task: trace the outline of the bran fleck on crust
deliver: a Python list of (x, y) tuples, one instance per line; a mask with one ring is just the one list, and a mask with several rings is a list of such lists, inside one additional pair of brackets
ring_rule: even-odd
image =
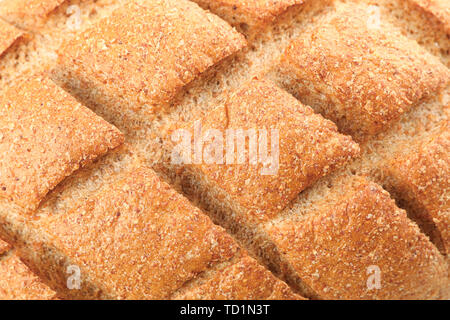
[(42, 25), (45, 21), (49, 13), (50, 13), (66, 0), (4, 0), (0, 2), (0, 17), (12, 24), (25, 29), (33, 29)]
[(114, 127), (77, 102), (73, 97), (69, 95), (46, 78), (34, 78), (25, 81), (19, 85), (11, 87), (0, 99), (0, 152), (2, 156), (0, 160), (0, 198), (17, 205), (28, 212), (35, 210), (47, 193), (66, 177), (83, 165), (121, 144), (124, 139), (123, 135)]
[(279, 67), (283, 85), (298, 98), (335, 122), (345, 132), (362, 139), (381, 131), (422, 100), (437, 93), (449, 83), (448, 69), (435, 57), (426, 51), (415, 42), (406, 38), (388, 24), (383, 23), (379, 26), (369, 26), (371, 20), (366, 7), (354, 5), (343, 5), (290, 44), (283, 55)]
[(391, 161), (387, 164), (386, 170), (391, 179), (393, 193), (397, 195), (407, 207), (408, 211), (412, 214), (419, 224), (421, 223), (434, 225), (437, 230), (431, 236), (440, 249), (444, 254), (448, 255), (450, 247), (450, 131), (447, 122), (441, 130), (424, 141), (420, 142), (416, 146), (412, 146), (411, 150), (402, 152), (394, 156)]
[(203, 283), (199, 286), (175, 298), (181, 300), (304, 300), (304, 298), (296, 294), (283, 282), (276, 278), (249, 256), (245, 256), (236, 263), (223, 269), (212, 278)]
[(7, 23), (1, 20), (0, 21), (0, 56), (16, 41), (23, 35), (22, 31)]
[[(261, 80), (252, 80), (230, 94), (224, 105), (215, 109), (200, 120), (204, 134), (208, 129), (218, 130), (224, 137), (222, 142), (227, 143), (225, 136), (228, 129), (256, 130), (256, 135), (263, 135), (258, 130), (267, 129), (268, 157), (277, 157), (270, 148), (273, 143), (279, 144), (279, 168), (274, 168), (263, 175), (262, 169), (269, 167), (261, 162), (261, 151), (258, 156), (258, 164), (250, 164), (248, 159), (249, 145), (244, 143), (246, 158), (242, 164), (237, 164), (236, 153), (228, 164), (227, 154), (223, 154), (223, 164), (206, 164), (204, 158), (201, 164), (186, 164), (185, 166), (192, 169), (196, 179), (215, 185), (226, 193), (234, 204), (230, 207), (242, 207), (243, 214), (249, 218), (262, 221), (272, 218), (285, 207), (302, 191), (321, 177), (340, 167), (359, 154), (359, 147), (350, 137), (339, 134), (335, 125), (331, 122), (314, 113), (312, 109), (302, 104), (292, 96), (269, 81)], [(276, 129), (279, 133), (279, 141), (270, 141), (271, 129)], [(184, 126), (188, 131), (193, 132), (192, 126)], [(206, 154), (207, 141), (202, 154)], [(194, 145), (194, 138), (192, 134), (192, 145)]]
[[(398, 208), (387, 192), (377, 185), (357, 177), (354, 182), (347, 187), (337, 206), (331, 205), (325, 202), (322, 208), (316, 212), (298, 218), (292, 217), (276, 224), (267, 226), (267, 232), (299, 277), (324, 299), (433, 299), (441, 297), (447, 285), (447, 265), (437, 249), (412, 221), (407, 218), (405, 211)], [(378, 269), (381, 287), (370, 290), (368, 284), (370, 276), (374, 276)]]
[(243, 48), (246, 44), (244, 37), (218, 17), (205, 11), (192, 2), (184, 0), (139, 0), (130, 2), (118, 9), (110, 16), (66, 43), (61, 47), (56, 74), (63, 74), (57, 76), (63, 82), (77, 81), (102, 92), (109, 111), (119, 116), (134, 119), (138, 112), (140, 118), (153, 118), (156, 112), (167, 111), (168, 105), (182, 88), (212, 66)]

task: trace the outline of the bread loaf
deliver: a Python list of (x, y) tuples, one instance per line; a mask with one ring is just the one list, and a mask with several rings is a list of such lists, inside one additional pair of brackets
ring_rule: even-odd
[(449, 265), (449, 92), (450, 6), (446, 0), (72, 0), (0, 1), (0, 239), (0, 299), (446, 299), (450, 298)]

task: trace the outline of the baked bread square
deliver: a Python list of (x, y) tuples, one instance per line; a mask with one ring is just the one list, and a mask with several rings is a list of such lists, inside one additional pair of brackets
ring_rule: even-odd
[(390, 178), (390, 187), (399, 200), (407, 207), (408, 211), (419, 224), (432, 235), (434, 242), (444, 254), (448, 256), (450, 245), (450, 133), (447, 122), (440, 131), (406, 150), (396, 155), (387, 163), (386, 172)]
[(448, 84), (450, 77), (447, 68), (434, 56), (429, 53), (414, 41), (408, 39), (387, 23), (373, 23), (366, 6), (350, 4), (341, 6), (305, 32), (288, 46), (281, 59), (279, 70), (282, 84), (296, 97), (336, 123), (342, 131), (362, 140), (385, 129), (389, 124), (397, 120), (403, 114), (431, 95), (439, 92)]
[[(186, 129), (192, 144), (178, 152), (178, 146), (170, 150), (173, 155), (172, 162), (177, 155), (181, 156), (181, 165), (186, 167), (202, 189), (253, 221), (262, 221), (272, 218), (283, 209), (301, 192), (321, 177), (335, 170), (359, 154), (359, 147), (350, 137), (339, 134), (335, 125), (331, 122), (314, 113), (312, 109), (304, 105), (289, 94), (269, 81), (255, 79), (245, 84), (237, 90), (229, 94), (223, 106), (217, 107), (199, 121), (202, 133), (196, 138), (196, 122), (172, 133), (172, 141), (177, 141)], [(195, 138), (204, 140), (203, 149), (200, 150), (200, 159), (196, 159), (198, 153), (194, 149), (189, 154), (190, 158), (183, 157), (184, 150), (191, 151), (190, 146), (197, 149)], [(216, 136), (207, 137), (210, 129), (222, 139), (223, 149), (216, 155), (215, 142)]]
[(47, 193), (65, 178), (83, 165), (121, 144), (124, 138), (120, 131), (77, 102), (74, 98), (46, 78), (31, 78), (18, 85), (11, 87), (0, 98), (0, 157), (0, 199), (19, 206), (26, 212), (30, 212), (36, 209)]
[(14, 42), (18, 40), (23, 34), (23, 32), (22, 31), (7, 23), (1, 20), (0, 21), (0, 56), (10, 47), (12, 46)]
[(200, 210), (158, 178), (151, 169), (139, 168), (123, 179), (105, 186), (83, 204), (64, 215), (52, 217), (42, 223), (44, 229), (50, 236), (52, 246), (56, 248), (81, 269), (86, 281), (92, 281), (105, 295), (116, 296), (122, 299), (167, 299), (180, 287), (213, 264), (230, 260), (240, 248), (223, 229), (214, 225)]
[(308, 10), (308, 7), (317, 7), (322, 8), (332, 3), (332, 0), (316, 0), (312, 1), (306, 0), (241, 0), (193, 0), (203, 8), (207, 9), (216, 14), (228, 22), (240, 32), (251, 38), (257, 36), (261, 36), (267, 28), (274, 24), (278, 19), (290, 13), (292, 14), (291, 19), (303, 10)]
[(132, 121), (152, 120), (158, 112), (167, 111), (170, 103), (182, 88), (212, 66), (243, 48), (246, 44), (245, 38), (219, 18), (205, 11), (192, 2), (185, 0), (139, 0), (129, 2), (91, 28), (76, 36), (61, 47), (55, 77), (70, 88), (74, 84), (79, 87), (78, 92), (82, 98), (91, 95), (86, 90), (93, 89), (102, 95), (101, 101), (93, 101), (106, 107), (108, 112), (115, 117)]
[(12, 24), (21, 28), (32, 30), (41, 26), (45, 21), (49, 14), (66, 0), (4, 0), (0, 2), (0, 17)]
[(325, 199), (316, 211), (304, 216), (297, 217), (293, 216), (273, 224), (268, 224), (266, 228), (267, 234), (272, 238), (285, 261), (284, 268), (298, 277), (305, 288), (312, 289), (321, 299), (438, 299), (445, 293), (447, 277), (447, 264), (437, 249), (412, 221), (407, 218), (406, 212), (396, 207), (395, 203), (381, 187), (364, 179), (357, 178), (345, 187), (336, 198)]
[(216, 274), (199, 285), (175, 297), (175, 299), (182, 300), (251, 300), (304, 300), (301, 296), (294, 294), (290, 288), (284, 283), (279, 280), (253, 259), (248, 256), (245, 256), (236, 263), (226, 267)]

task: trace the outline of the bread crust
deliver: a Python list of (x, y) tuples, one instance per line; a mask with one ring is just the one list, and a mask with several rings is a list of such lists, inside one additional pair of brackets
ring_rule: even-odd
[[(255, 129), (257, 134), (263, 129), (267, 132), (268, 155), (272, 157), (270, 145), (274, 142), (270, 141), (271, 129), (276, 129), (279, 133), (279, 141), (273, 141), (279, 145), (279, 168), (271, 174), (263, 174), (262, 169), (268, 166), (259, 161), (255, 165), (248, 160), (249, 145), (245, 144), (247, 157), (243, 164), (238, 164), (236, 155), (231, 164), (206, 164), (204, 158), (201, 164), (186, 164), (186, 166), (195, 169), (198, 181), (207, 180), (227, 193), (236, 206), (240, 207), (249, 220), (264, 221), (273, 217), (283, 209), (301, 192), (321, 177), (337, 169), (359, 154), (359, 147), (350, 137), (339, 134), (335, 125), (316, 114), (308, 107), (302, 104), (286, 92), (269, 81), (256, 79), (245, 83), (242, 87), (228, 95), (224, 105), (213, 110), (200, 120), (203, 133), (210, 129), (219, 130), (225, 139), (227, 129), (239, 129), (244, 130)], [(193, 126), (183, 127), (193, 133)], [(192, 145), (194, 145), (194, 137), (192, 133)]]
[(424, 12), (428, 13), (434, 16), (442, 25), (443, 29), (446, 33), (450, 35), (450, 3), (445, 0), (407, 0), (415, 5)]
[(298, 98), (311, 106), (336, 123), (345, 132), (362, 139), (386, 129), (389, 124), (398, 120), (401, 115), (409, 110), (431, 94), (441, 91), (449, 82), (450, 77), (447, 69), (438, 59), (427, 52), (416, 43), (404, 37), (393, 27), (385, 23), (373, 28), (369, 26), (370, 18), (366, 6), (348, 5), (341, 6), (313, 28), (309, 29), (290, 44), (281, 58), (280, 71), (286, 88)]
[[(325, 201), (321, 209), (304, 217), (287, 219), (276, 224), (267, 226), (267, 232), (302, 280), (308, 284), (322, 299), (434, 299), (442, 297), (447, 287), (447, 264), (436, 248), (414, 223), (407, 219), (406, 212), (398, 208), (387, 192), (379, 186), (364, 179), (359, 178), (347, 186), (337, 206), (331, 205)], [(380, 289), (369, 288), (368, 281), (375, 269), (380, 271)]]
[(10, 255), (0, 258), (0, 300), (57, 300), (56, 293), (47, 286), (21, 262), (18, 256), (13, 251)]
[[(69, 0), (0, 0), (0, 236), (12, 245), (0, 242), (0, 296), (47, 299), (54, 294), (45, 283), (63, 299), (302, 299), (297, 293), (312, 299), (449, 299), (448, 258), (442, 235), (447, 231), (448, 124), (438, 136), (436, 128), (448, 119), (449, 77), (448, 4), (442, 0), (276, 0)], [(172, 165), (163, 152), (164, 143), (171, 139), (168, 128), (190, 128), (194, 119), (201, 119), (203, 129), (252, 129), (266, 129), (269, 156), (273, 129), (278, 129), (281, 155), (278, 169), (262, 172), (261, 156), (257, 165), (230, 163)], [(69, 267), (79, 267), (82, 288), (73, 291), (68, 287)], [(381, 273), (381, 288), (371, 288), (378, 269)], [(51, 77), (62, 90), (39, 73), (51, 70)], [(389, 191), (398, 203), (394, 203), (381, 186)], [(123, 130), (123, 135), (109, 123)]]
[(434, 225), (437, 229), (436, 242), (444, 254), (448, 255), (450, 247), (450, 157), (450, 131), (447, 122), (443, 128), (429, 138), (424, 141), (420, 142), (410, 150), (404, 151), (394, 156), (392, 160), (388, 163), (386, 168), (387, 174), (391, 177), (391, 181), (393, 190), (403, 202), (409, 204), (408, 209), (420, 222)]
[(245, 256), (236, 263), (223, 269), (210, 279), (203, 283), (199, 286), (181, 295), (176, 297), (176, 299), (183, 300), (271, 300), (304, 300), (304, 298), (296, 294), (283, 282), (277, 279), (254, 260), (248, 256)]
[(193, 0), (203, 8), (207, 9), (221, 17), (242, 32), (247, 34), (251, 33), (255, 33), (265, 28), (274, 22), (276, 18), (295, 6), (302, 6), (309, 1), (301, 0), (247, 0), (243, 1), (237, 0)]
[(10, 47), (12, 46), (14, 42), (18, 40), (23, 34), (24, 33), (20, 30), (16, 28), (1, 20), (0, 21), (0, 56)]
[(77, 102), (73, 97), (69, 95), (46, 78), (33, 78), (9, 89), (0, 99), (0, 152), (2, 156), (0, 160), (0, 199), (16, 204), (28, 213), (36, 209), (47, 193), (66, 177), (83, 165), (121, 144), (124, 139), (123, 135), (114, 127)]
[(0, 255), (4, 255), (3, 254), (11, 249), (11, 246), (6, 242), (0, 239)]
[(219, 227), (215, 226), (201, 211), (193, 206), (184, 198), (159, 179), (151, 169), (141, 168), (132, 172), (123, 180), (106, 186), (84, 204), (65, 215), (52, 217), (43, 223), (43, 229), (48, 233), (52, 245), (71, 258), (85, 272), (111, 294), (123, 299), (160, 299), (169, 298), (171, 294), (185, 283), (215, 263), (229, 260), (236, 254), (239, 248), (232, 238)]
[[(209, 68), (229, 56), (237, 52), (246, 45), (245, 39), (221, 19), (203, 10), (188, 0), (140, 0), (129, 2), (118, 9), (110, 16), (61, 46), (58, 62), (58, 67), (69, 79), (88, 83), (104, 94), (109, 108), (117, 114), (132, 117), (137, 112), (143, 117), (152, 117), (156, 112), (167, 111), (168, 105), (181, 89)], [(115, 101), (120, 101), (120, 106), (115, 106)]]
[(49, 14), (66, 0), (3, 0), (0, 5), (0, 17), (12, 24), (22, 28), (32, 30), (42, 25)]

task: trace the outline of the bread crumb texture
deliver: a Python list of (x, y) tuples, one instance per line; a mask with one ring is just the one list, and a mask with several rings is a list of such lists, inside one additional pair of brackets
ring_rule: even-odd
[(78, 103), (75, 99), (46, 78), (33, 78), (11, 88), (0, 98), (0, 157), (0, 199), (13, 203), (27, 211), (35, 210), (47, 193), (66, 177), (83, 165), (122, 143), (124, 138), (117, 129), (97, 116), (91, 111)]

